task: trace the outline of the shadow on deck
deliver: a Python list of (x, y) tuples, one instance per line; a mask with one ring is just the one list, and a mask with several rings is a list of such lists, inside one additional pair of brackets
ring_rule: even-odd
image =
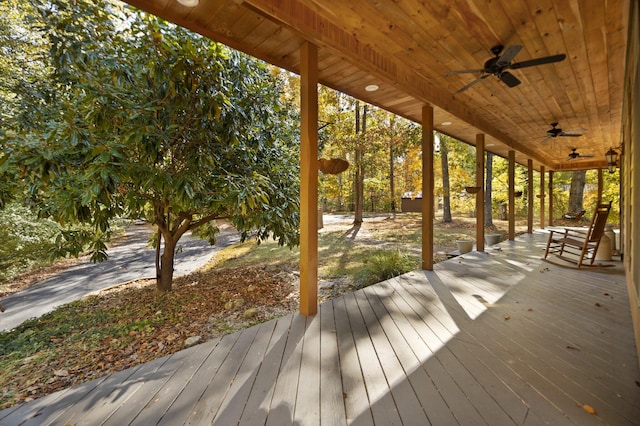
[[(168, 424), (272, 425), (407, 424), (554, 424), (636, 424), (640, 418), (640, 377), (622, 265), (595, 271), (579, 271), (561, 268), (541, 261), (544, 234), (533, 234), (488, 248), (486, 253), (472, 252), (435, 265), (434, 271), (413, 272), (321, 304), (318, 315), (307, 318), (295, 313), (105, 378), (90, 382), (0, 412), (0, 425), (35, 424)], [(595, 414), (589, 413), (584, 406), (593, 407)]]

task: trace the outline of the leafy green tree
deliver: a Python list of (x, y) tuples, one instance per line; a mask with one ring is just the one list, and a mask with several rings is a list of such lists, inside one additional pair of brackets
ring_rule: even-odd
[[(34, 10), (30, 3), (17, 0), (5, 0), (0, 3), (0, 164), (0, 173), (6, 173), (8, 168), (8, 154), (5, 150), (4, 140), (13, 137), (13, 129), (19, 122), (36, 123), (44, 121), (39, 113), (41, 104), (37, 98), (50, 95), (45, 89), (48, 85), (46, 77), (49, 70), (45, 60), (48, 48), (39, 29), (32, 26)], [(19, 195), (21, 187), (20, 181), (13, 176), (7, 179), (0, 179), (0, 208), (4, 207), (7, 201)], [(19, 116), (19, 120), (14, 119)]]
[(62, 224), (82, 223), (90, 226), (80, 231), (65, 230), (57, 241), (59, 253), (76, 255), (88, 246), (95, 261), (104, 259), (111, 220), (122, 215), (143, 216), (157, 227), (156, 253), (157, 289), (171, 291), (175, 250), (179, 239), (189, 230), (213, 243), (218, 232), (214, 219), (228, 218), (245, 238), (253, 234), (259, 241), (271, 237), (286, 245), (297, 245), (299, 221), (296, 124), (292, 106), (282, 103), (282, 81), (262, 63), (164, 21), (108, 1), (36, 1), (44, 31), (50, 43), (53, 86), (57, 89), (55, 99), (38, 107), (47, 113), (45, 130), (23, 121), (12, 139), (6, 139), (3, 150), (11, 169), (29, 182), (29, 201), (42, 216), (52, 218)]

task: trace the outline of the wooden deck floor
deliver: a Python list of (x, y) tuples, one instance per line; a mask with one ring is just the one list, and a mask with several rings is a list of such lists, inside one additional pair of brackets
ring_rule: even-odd
[[(590, 272), (565, 269), (541, 261), (540, 237), (526, 236), (516, 241), (502, 243), (499, 250), (488, 248), (486, 253), (471, 253), (436, 265), (433, 272), (413, 272), (322, 304), (316, 317), (290, 315), (180, 352), (173, 355), (0, 412), (0, 424), (175, 425), (320, 425), (452, 425), (541, 425), (640, 425), (640, 376), (631, 327), (628, 298), (621, 266)], [(591, 415), (582, 408), (586, 403), (598, 412)]]

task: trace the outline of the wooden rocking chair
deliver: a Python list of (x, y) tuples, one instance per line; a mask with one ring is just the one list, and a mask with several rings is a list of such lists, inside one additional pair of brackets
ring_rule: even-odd
[(567, 228), (563, 231), (554, 230), (550, 231), (544, 257), (545, 261), (550, 253), (556, 254), (558, 258), (576, 265), (578, 268), (585, 267), (604, 266), (602, 265), (594, 265), (595, 257), (603, 235), (609, 212), (611, 208), (611, 203), (606, 204), (598, 204), (591, 222), (590, 226), (587, 230), (583, 229)]

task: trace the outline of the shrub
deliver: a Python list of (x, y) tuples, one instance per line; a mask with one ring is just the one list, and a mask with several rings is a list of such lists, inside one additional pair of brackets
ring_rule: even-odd
[(368, 259), (363, 267), (356, 274), (354, 280), (354, 289), (360, 289), (371, 285), (394, 277), (413, 270), (417, 267), (417, 261), (405, 253), (398, 250), (393, 251), (383, 251), (375, 253)]
[(8, 281), (14, 278), (21, 272), (48, 263), (50, 259), (50, 254), (54, 247), (54, 240), (60, 229), (56, 223), (50, 220), (37, 218), (28, 208), (15, 204), (8, 204), (0, 213), (0, 255), (0, 282)]

